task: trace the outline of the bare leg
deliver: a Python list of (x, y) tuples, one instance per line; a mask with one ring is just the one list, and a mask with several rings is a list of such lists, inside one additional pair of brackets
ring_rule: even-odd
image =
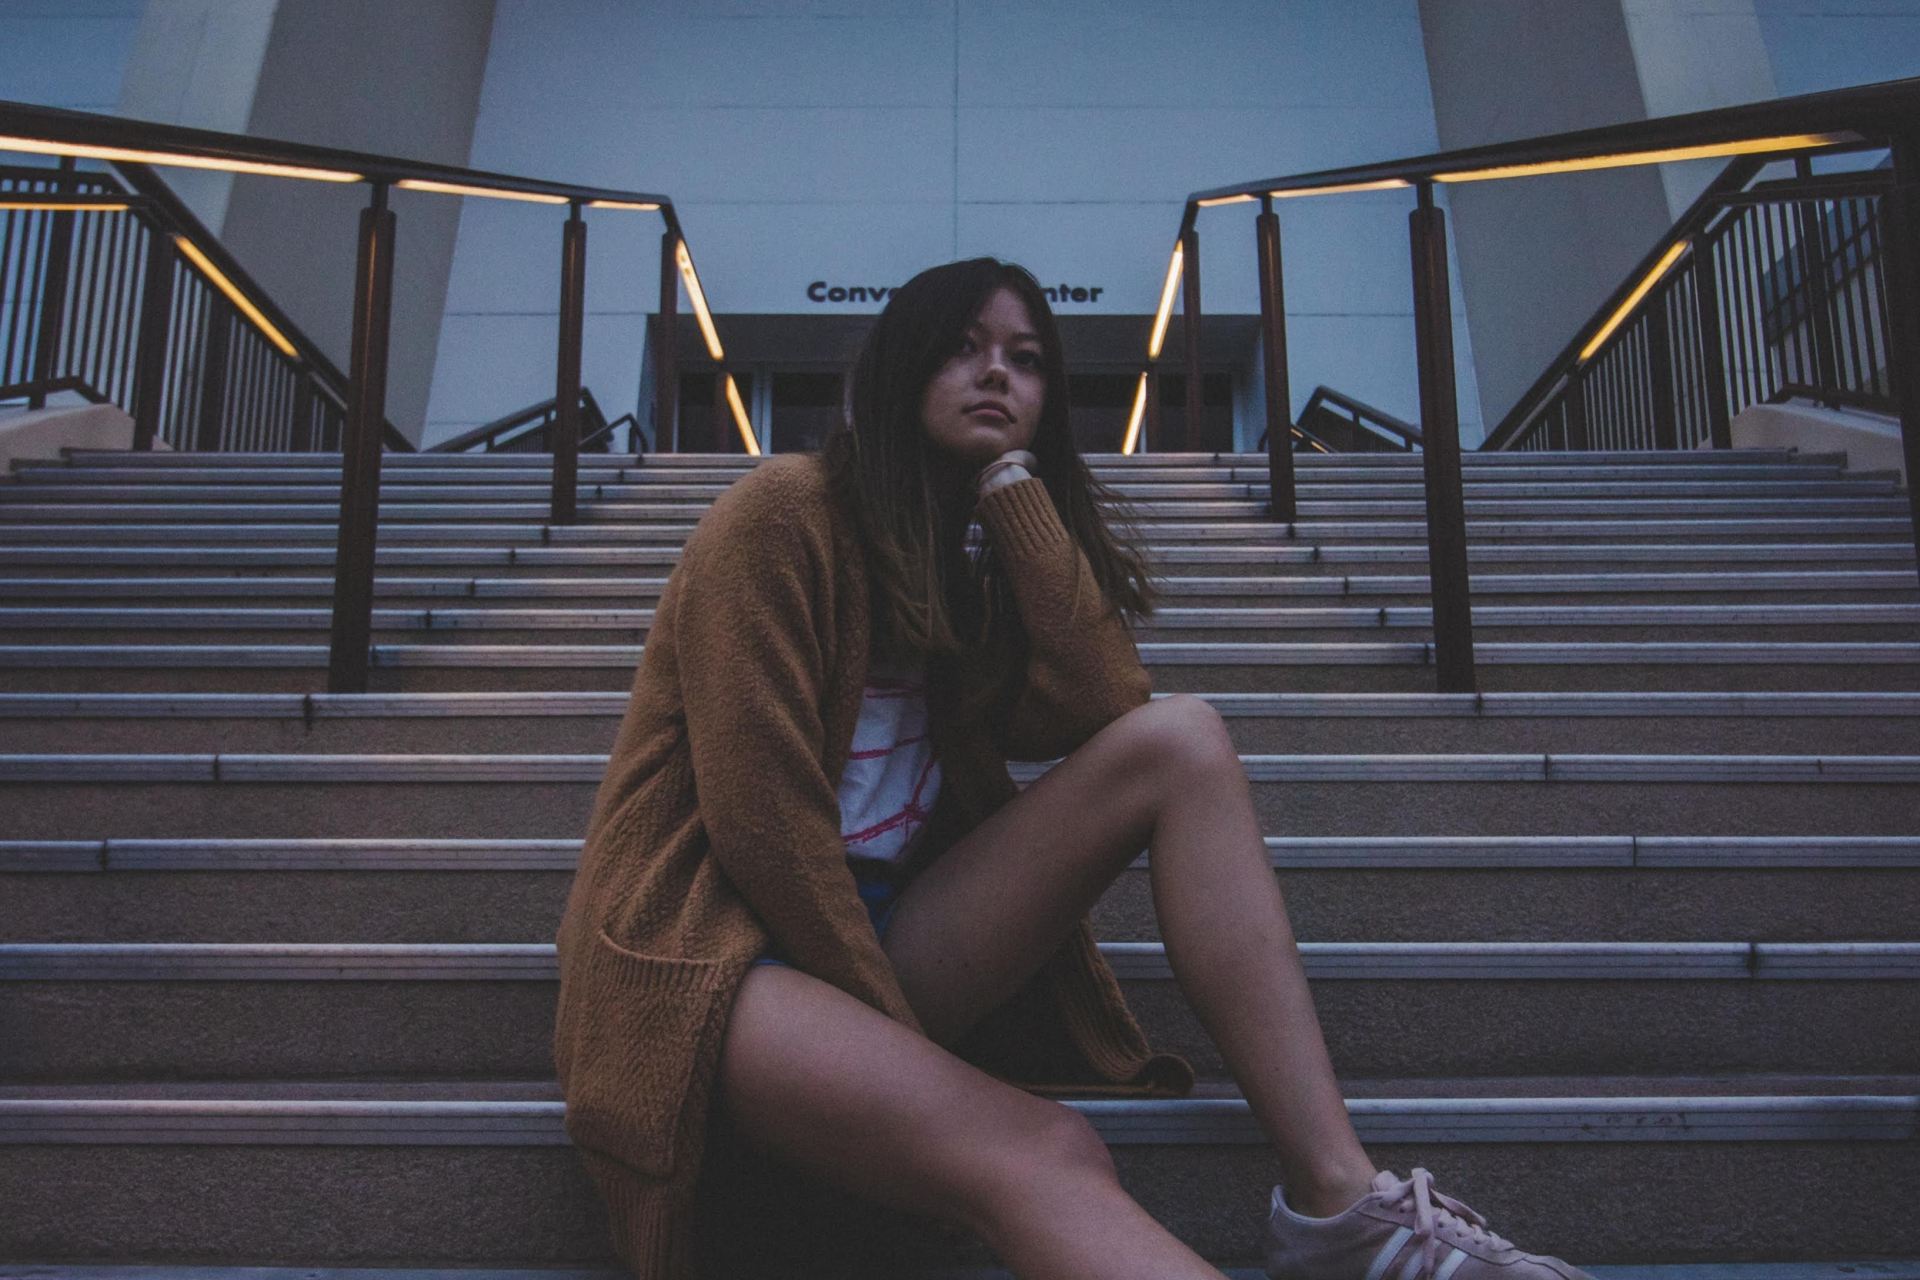
[(739, 1135), (785, 1162), (873, 1201), (969, 1227), (1023, 1280), (1220, 1280), (1220, 1274), (1174, 1238), (1121, 1189), (1103, 1142), (1079, 1112), (1004, 1084), (828, 984), (793, 969), (750, 968), (730, 1015), (719, 1071), (719, 1092)]
[(950, 1045), (1029, 977), (1142, 847), (1150, 845), (1153, 898), (1175, 977), (1223, 1055), (1281, 1160), (1290, 1201), (1301, 1213), (1336, 1214), (1366, 1193), (1375, 1169), (1354, 1135), (1322, 1036), (1278, 884), (1268, 863), (1245, 774), (1219, 714), (1203, 699), (1177, 694), (1138, 708), (1108, 726), (933, 862), (903, 893), (885, 943), (909, 998), (933, 1039)]

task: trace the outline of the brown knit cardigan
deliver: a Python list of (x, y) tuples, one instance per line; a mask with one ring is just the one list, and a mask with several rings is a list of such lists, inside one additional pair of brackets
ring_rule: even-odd
[[(771, 936), (798, 967), (920, 1031), (847, 867), (836, 793), (861, 706), (869, 651), (869, 588), (864, 554), (849, 521), (831, 503), (820, 457), (806, 454), (769, 457), (722, 494), (699, 522), (662, 592), (557, 937), (561, 982), (553, 1051), (570, 1135), (609, 1207), (617, 1250), (641, 1280), (694, 1276), (693, 1208), (719, 1051), (736, 987)], [(1004, 762), (1058, 758), (1149, 696), (1150, 685), (1123, 617), (1108, 603), (1039, 477), (991, 489), (976, 511), (1012, 582), (1030, 650), (1025, 690), (1002, 726), (964, 725), (941, 713), (954, 690), (933, 679), (927, 695), (944, 784), (908, 875), (1017, 794)], [(963, 1058), (1033, 1091), (1176, 1097), (1191, 1090), (1193, 1071), (1179, 1056), (1151, 1053), (1083, 919), (1032, 980), (956, 1046)]]

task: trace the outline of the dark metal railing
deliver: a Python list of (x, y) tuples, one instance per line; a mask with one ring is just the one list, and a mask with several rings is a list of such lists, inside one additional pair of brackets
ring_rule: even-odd
[[(0, 384), (23, 384), (36, 405), (62, 377), (81, 378), (132, 409), (135, 448), (318, 450), (341, 450), (342, 476), (328, 689), (340, 693), (367, 688), (381, 455), (385, 448), (412, 449), (384, 418), (396, 220), (388, 198), (392, 188), (544, 202), (563, 208), (559, 336), (552, 414), (537, 436), (552, 454), (551, 512), (555, 524), (576, 519), (577, 457), (582, 446), (605, 448), (613, 429), (581, 386), (587, 208), (659, 212), (666, 224), (661, 246), (661, 316), (655, 332), (655, 439), (670, 437), (678, 403), (670, 346), (682, 277), (718, 358), (717, 344), (675, 209), (665, 196), (575, 185), (288, 142), (0, 101), (0, 151), (58, 157), (58, 166), (0, 170), (0, 264)], [(293, 179), (365, 185), (370, 199), (360, 215), (348, 370), (343, 374), (303, 335), (146, 165), (173, 163)], [(112, 174), (78, 170), (81, 158), (113, 165)]]
[[(1422, 440), (1420, 428), (1378, 408), (1321, 384), (1316, 387), (1291, 428), (1296, 453), (1302, 445), (1319, 452), (1413, 451)], [(1267, 449), (1267, 432), (1263, 430), (1254, 449)]]
[(1749, 405), (1800, 395), (1824, 403), (1894, 412), (1888, 357), (1881, 201), (1892, 185), (1885, 168), (1815, 176), (1802, 156), (1794, 179), (1756, 182), (1762, 163), (1744, 158), (1722, 173), (1587, 322), (1490, 434), (1483, 448), (1518, 450), (1731, 448), (1731, 420)]
[[(27, 206), (0, 209), (0, 272), (9, 302), (0, 311), (0, 380), (48, 384), (78, 378), (130, 411), (136, 423), (135, 447), (212, 451), (329, 451), (337, 448), (345, 410), (345, 377), (267, 296), (150, 169), (128, 162), (107, 173), (43, 167), (0, 167), (0, 203)], [(264, 326), (246, 315), (212, 275), (216, 272), (260, 314)], [(411, 449), (404, 436), (385, 423), (386, 447)], [(29, 407), (44, 407), (47, 390), (27, 396)]]
[[(425, 449), (428, 453), (495, 452), (550, 452), (553, 434), (560, 417), (557, 397), (549, 397)], [(646, 445), (636, 416), (629, 412), (609, 422), (590, 389), (580, 389), (581, 434), (578, 442), (581, 452), (612, 452), (616, 432), (624, 427), (629, 429), (632, 446), (626, 451), (644, 458)]]
[[(1832, 399), (1887, 395), (1900, 417), (1916, 536), (1920, 536), (1920, 287), (1920, 79), (1911, 79), (1347, 168), (1278, 177), (1193, 192), (1185, 203), (1144, 375), (1150, 387), (1180, 275), (1198, 276), (1201, 209), (1255, 203), (1271, 520), (1293, 523), (1297, 512), (1278, 200), (1405, 188), (1410, 192), (1409, 239), (1436, 671), (1442, 691), (1475, 690), (1445, 219), (1433, 195), (1439, 185), (1715, 157), (1748, 157), (1755, 173), (1766, 158), (1800, 157), (1803, 171), (1792, 187), (1744, 187), (1750, 174), (1716, 183), (1714, 225), (1729, 228), (1705, 252), (1715, 268), (1669, 279), (1590, 355), (1608, 358), (1568, 404), (1570, 414), (1605, 409), (1611, 439), (1643, 439), (1663, 448), (1702, 438), (1725, 444), (1728, 396), (1682, 397), (1684, 388), (1738, 385), (1741, 394), (1765, 398), (1795, 384), (1815, 386)], [(1869, 147), (1892, 150), (1885, 184), (1866, 189), (1806, 173), (1806, 156)], [(1196, 278), (1183, 281), (1188, 386), (1199, 383), (1200, 292)], [(1594, 415), (1556, 427), (1563, 441), (1595, 440)], [(1616, 308), (1659, 261), (1658, 254), (1616, 295)], [(1629, 437), (1612, 422), (1642, 423), (1643, 434)], [(1552, 369), (1535, 391), (1552, 395)], [(1869, 299), (1882, 318), (1869, 320)]]

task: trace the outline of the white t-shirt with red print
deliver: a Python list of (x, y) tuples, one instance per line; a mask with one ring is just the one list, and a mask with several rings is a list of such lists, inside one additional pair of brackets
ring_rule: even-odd
[(924, 663), (874, 661), (870, 664), (852, 747), (838, 790), (847, 856), (897, 862), (928, 821), (940, 790), (941, 772), (929, 732)]

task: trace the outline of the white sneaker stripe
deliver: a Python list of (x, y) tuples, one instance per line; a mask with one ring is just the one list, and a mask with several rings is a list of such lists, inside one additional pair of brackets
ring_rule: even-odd
[(1421, 1268), (1424, 1260), (1424, 1248), (1418, 1243), (1408, 1245), (1408, 1257), (1397, 1273), (1397, 1280), (1412, 1280)]
[(1401, 1227), (1385, 1242), (1376, 1254), (1364, 1280), (1381, 1280), (1395, 1255), (1412, 1235), (1411, 1228)]
[(1454, 1253), (1437, 1270), (1435, 1280), (1449, 1280), (1469, 1256), (1467, 1252), (1456, 1247)]

